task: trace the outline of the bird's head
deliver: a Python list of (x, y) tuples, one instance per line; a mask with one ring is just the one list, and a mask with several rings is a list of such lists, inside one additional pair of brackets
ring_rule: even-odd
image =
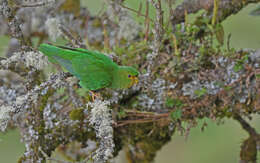
[(129, 88), (133, 86), (133, 85), (138, 83), (138, 77), (139, 73), (135, 68), (128, 66), (120, 66), (118, 73), (119, 78), (118, 81), (118, 85), (119, 85), (118, 87), (122, 89), (123, 88)]

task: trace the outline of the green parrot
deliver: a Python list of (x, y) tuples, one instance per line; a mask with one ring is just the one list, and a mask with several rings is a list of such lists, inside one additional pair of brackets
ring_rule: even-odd
[(48, 56), (48, 59), (52, 62), (57, 63), (63, 67), (80, 80), (79, 85), (88, 91), (93, 91), (98, 90), (104, 88), (120, 89), (124, 89), (129, 88), (138, 82), (138, 76), (139, 72), (135, 68), (128, 66), (120, 66), (115, 63), (107, 56), (103, 54), (98, 52), (80, 48), (73, 48), (61, 46), (56, 46), (49, 44), (41, 44), (39, 49), (44, 55)]

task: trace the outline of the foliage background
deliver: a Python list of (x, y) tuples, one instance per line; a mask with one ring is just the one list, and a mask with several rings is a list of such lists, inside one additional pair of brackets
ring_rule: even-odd
[[(182, 136), (175, 134), (171, 142), (163, 147), (160, 152), (158, 152), (154, 163), (171, 163), (175, 162), (182, 163), (209, 163), (207, 162), (215, 163), (224, 162), (222, 163), (234, 162), (238, 162), (241, 142), (247, 137), (247, 134), (238, 123), (231, 119), (225, 119), (225, 123), (217, 126), (216, 123), (210, 120), (204, 119), (198, 127), (192, 128), (189, 136), (187, 140)], [(231, 42), (231, 46), (237, 49), (242, 48), (247, 48), (260, 49), (260, 16), (252, 16), (248, 13), (257, 7), (257, 5), (249, 5), (236, 15), (231, 16), (222, 23), (225, 30), (225, 37), (228, 33), (232, 33)], [(0, 162), (7, 163), (12, 163), (17, 161), (17, 160), (22, 154), (24, 150), (24, 146), (19, 139), (19, 133), (15, 130), (9, 131), (4, 134), (0, 132)], [(97, 14), (102, 7), (101, 2), (103, 0), (82, 0), (82, 3), (87, 6), (92, 13)], [(0, 36), (0, 55), (6, 50), (6, 46), (8, 43), (9, 38)], [(257, 131), (260, 131), (260, 117), (255, 115), (253, 119), (250, 123)], [(127, 4), (132, 8), (137, 8), (140, 0), (126, 0)], [(200, 127), (205, 120), (208, 124), (208, 126), (204, 132), (201, 132)], [(125, 162), (124, 155), (122, 152), (117, 162)], [(258, 162), (260, 159), (260, 155), (258, 151)], [(136, 17), (137, 20), (141, 19)], [(152, 16), (155, 13), (151, 13)]]

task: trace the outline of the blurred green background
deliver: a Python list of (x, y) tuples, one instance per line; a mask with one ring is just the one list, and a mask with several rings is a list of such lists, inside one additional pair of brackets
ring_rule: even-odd
[[(240, 125), (235, 121), (231, 119), (224, 119), (225, 124), (218, 125), (210, 120), (205, 119), (200, 121), (198, 127), (191, 129), (190, 134), (187, 140), (182, 136), (177, 133), (172, 137), (172, 141), (163, 147), (157, 154), (155, 161), (155, 163), (225, 163), (238, 162), (239, 160), (240, 145), (248, 136), (246, 132), (242, 130)], [(237, 49), (244, 48), (260, 49), (260, 16), (250, 16), (249, 13), (258, 6), (254, 4), (243, 9), (242, 11), (235, 15), (231, 16), (222, 23), (224, 26), (226, 36), (230, 33), (232, 34), (231, 41), (231, 46)], [(20, 142), (19, 132), (16, 130), (10, 130), (5, 133), (0, 133), (0, 163), (15, 163), (25, 150), (23, 143)], [(83, 4), (88, 7), (92, 14), (97, 14), (102, 8), (102, 0), (82, 0)], [(6, 50), (9, 38), (0, 35), (0, 56)], [(260, 132), (260, 116), (256, 114), (250, 124)], [(126, 0), (127, 7), (138, 8), (139, 0)], [(122, 152), (116, 162), (126, 163), (124, 154)], [(203, 133), (200, 129), (201, 125), (205, 122), (209, 124)], [(142, 21), (142, 18), (137, 18), (135, 14), (134, 15), (138, 21)], [(260, 155), (258, 151), (258, 158), (260, 161)], [(151, 13), (152, 18), (155, 13)]]

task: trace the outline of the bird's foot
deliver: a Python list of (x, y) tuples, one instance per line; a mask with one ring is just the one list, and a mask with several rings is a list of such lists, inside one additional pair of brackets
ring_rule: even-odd
[(96, 98), (101, 98), (101, 95), (98, 93), (92, 92), (94, 91), (88, 91), (90, 92), (92, 97), (92, 101), (95, 101)]

